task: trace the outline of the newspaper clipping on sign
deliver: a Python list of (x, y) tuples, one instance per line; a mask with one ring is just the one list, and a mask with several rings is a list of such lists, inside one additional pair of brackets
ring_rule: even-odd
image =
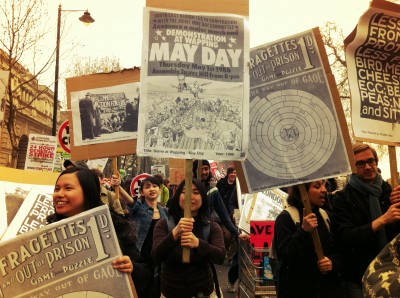
[(140, 92), (139, 83), (130, 83), (107, 87), (71, 92), (71, 101), (74, 141), (74, 146), (79, 146), (102, 143), (126, 140), (135, 139), (137, 132), (138, 111)]
[(346, 57), (352, 105), (352, 123), (355, 139), (391, 144), (400, 142), (400, 47), (400, 37), (399, 33), (400, 27), (400, 6), (393, 3), (388, 7), (379, 7), (387, 1), (373, 1), (370, 8), (360, 17), (355, 33), (346, 38), (345, 46), (347, 42)]
[(324, 67), (329, 63), (323, 63), (327, 58), (318, 28), (250, 49), (250, 138), (248, 154), (246, 161), (242, 163), (249, 192), (254, 192), (302, 183), (322, 178), (326, 178), (351, 173), (350, 165), (343, 136), (339, 124), (333, 94), (330, 88), (328, 74), (332, 73)]
[(248, 52), (249, 38), (246, 20), (243, 16), (226, 14), (186, 12), (146, 8), (144, 16), (144, 37), (141, 76), (141, 96), (138, 132), (138, 154), (156, 157), (189, 159), (242, 160), (246, 157), (248, 138)]
[(53, 172), (56, 153), (57, 147), (57, 137), (37, 134), (29, 134), (28, 148), (26, 157), (25, 166), (25, 170), (33, 170), (49, 172)]
[(107, 297), (133, 297), (127, 274), (124, 274), (112, 268), (112, 260), (122, 255), (119, 246), (113, 226), (111, 217), (107, 206), (101, 206), (49, 225), (37, 230), (22, 234), (13, 239), (0, 244), (1, 255), (0, 260), (0, 297), (4, 298), (11, 297)]
[(275, 220), (286, 204), (287, 194), (279, 189), (273, 189), (257, 193), (241, 195), (244, 200), (244, 204), (242, 208), (239, 223), (239, 228), (250, 234), (250, 221), (256, 221)]

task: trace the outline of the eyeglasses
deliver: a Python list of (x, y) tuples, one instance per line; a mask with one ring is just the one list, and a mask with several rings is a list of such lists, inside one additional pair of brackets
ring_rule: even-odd
[(360, 168), (364, 168), (367, 163), (369, 166), (373, 166), (376, 165), (376, 159), (374, 158), (370, 158), (366, 160), (360, 160), (356, 162), (356, 167), (362, 169)]

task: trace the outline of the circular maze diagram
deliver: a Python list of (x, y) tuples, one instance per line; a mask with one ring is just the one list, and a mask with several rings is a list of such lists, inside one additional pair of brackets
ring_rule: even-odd
[(264, 98), (255, 97), (250, 104), (250, 141), (248, 160), (259, 171), (269, 176), (281, 179), (291, 179), (304, 177), (313, 173), (322, 167), (331, 156), (336, 144), (338, 133), (335, 119), (331, 111), (321, 99), (307, 92), (291, 89), (272, 93)]

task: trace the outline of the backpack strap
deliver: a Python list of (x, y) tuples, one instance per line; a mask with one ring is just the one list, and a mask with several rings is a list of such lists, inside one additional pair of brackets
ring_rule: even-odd
[(300, 215), (298, 209), (296, 207), (289, 205), (283, 210), (286, 210), (288, 212), (292, 219), (295, 224), (296, 225), (300, 223)]
[[(288, 206), (283, 210), (286, 210), (290, 215), (295, 225), (299, 223), (300, 223), (300, 216), (299, 212), (297, 208), (293, 206)], [(320, 213), (329, 232), (330, 232), (330, 225), (331, 227), (329, 216), (325, 210), (321, 208), (319, 208), (319, 213)]]
[(326, 225), (329, 232), (331, 231), (331, 226), (330, 219), (328, 214), (324, 209), (320, 208), (319, 207), (319, 211)]
[[(208, 225), (203, 226), (203, 230), (202, 231), (204, 239), (203, 240), (209, 241), (210, 234), (210, 230), (211, 228), (210, 224)], [(170, 232), (174, 229), (176, 225), (174, 219), (171, 217), (173, 216), (168, 215), (167, 218), (168, 232)]]

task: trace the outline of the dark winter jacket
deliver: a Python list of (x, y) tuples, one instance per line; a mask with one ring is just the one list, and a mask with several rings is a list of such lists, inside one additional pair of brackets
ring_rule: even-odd
[[(372, 228), (372, 220), (368, 203), (368, 199), (349, 184), (344, 189), (336, 193), (333, 199), (333, 218), (336, 225), (337, 234), (345, 262), (344, 279), (352, 282), (361, 284), (361, 279), (365, 271), (370, 263), (380, 251), (378, 247), (378, 243)], [(382, 194), (380, 198), (380, 203), (382, 214), (386, 212), (391, 205), (390, 200), (391, 187), (387, 182), (383, 182), (382, 189)], [(388, 242), (393, 239), (399, 231), (399, 224), (392, 224), (385, 227)]]
[(182, 263), (182, 247), (179, 240), (175, 241), (172, 234), (168, 227), (167, 220), (161, 219), (156, 225), (154, 230), (152, 255), (157, 263), (162, 263), (161, 284), (162, 293), (168, 298), (187, 298), (195, 296), (198, 293), (202, 293), (207, 296), (213, 292), (214, 286), (210, 263), (219, 264), (223, 263), (225, 255), (223, 236), (222, 231), (217, 223), (212, 222), (210, 228), (210, 233), (208, 241), (202, 239), (202, 226), (199, 221), (195, 221), (193, 232), (199, 239), (199, 247), (190, 250), (190, 263)]
[[(338, 298), (343, 297), (342, 281), (340, 275), (342, 267), (342, 260), (335, 247), (333, 236), (324, 221), (319, 212), (319, 208), (313, 208), (313, 213), (315, 213), (319, 224), (317, 229), (320, 239), (324, 254), (327, 257), (332, 261), (333, 270), (327, 274), (322, 274), (319, 270), (317, 264), (318, 259), (315, 250), (311, 234), (302, 229), (299, 223), (295, 224), (289, 213), (285, 210), (280, 213), (276, 220), (274, 230), (274, 238), (280, 267), (278, 280), (279, 284), (279, 297), (282, 298), (294, 297), (298, 298), (305, 297), (309, 298), (318, 297), (329, 298), (327, 297)], [(302, 208), (298, 208), (300, 217), (300, 223), (302, 222), (303, 214)]]

